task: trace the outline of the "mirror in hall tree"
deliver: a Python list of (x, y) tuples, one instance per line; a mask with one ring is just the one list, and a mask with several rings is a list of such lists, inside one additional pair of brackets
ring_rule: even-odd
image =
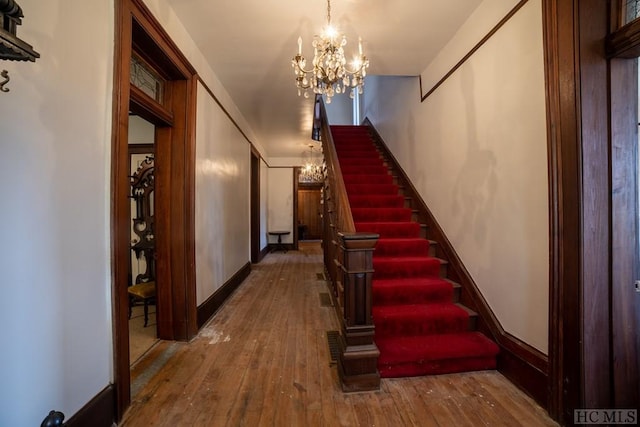
[(131, 186), (131, 196), (135, 211), (132, 217), (132, 227), (133, 235), (131, 248), (135, 255), (137, 260), (144, 260), (144, 265), (132, 279), (135, 284), (155, 281), (155, 245), (154, 222), (154, 158), (153, 153), (145, 156), (144, 160), (140, 163), (135, 172), (130, 178)]

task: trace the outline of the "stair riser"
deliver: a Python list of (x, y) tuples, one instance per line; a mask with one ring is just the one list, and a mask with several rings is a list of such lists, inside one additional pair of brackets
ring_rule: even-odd
[(353, 218), (355, 222), (411, 222), (412, 211), (404, 208), (352, 208)]
[(391, 318), (379, 319), (374, 316), (374, 321), (376, 324), (376, 336), (381, 337), (390, 336), (394, 337), (403, 336), (434, 335), (448, 333), (456, 333), (470, 331), (470, 323), (469, 318), (458, 318), (452, 319), (448, 318), (436, 317), (431, 318), (422, 316), (408, 316), (400, 318)]
[(428, 304), (439, 303), (454, 302), (454, 291), (452, 287), (447, 290), (440, 290), (416, 289), (407, 288), (403, 289), (397, 289), (395, 292), (390, 290), (380, 291), (373, 290), (373, 304), (376, 306), (410, 304)]
[[(364, 166), (386, 166), (379, 157), (370, 156), (365, 158), (357, 159), (357, 164)], [(354, 160), (350, 160), (348, 161), (343, 159), (339, 161), (341, 169), (344, 166), (350, 167), (354, 165)]]
[(359, 222), (355, 224), (357, 232), (365, 232), (376, 233), (380, 235), (380, 238), (420, 238), (421, 228), (419, 224), (408, 222), (398, 223), (394, 226), (389, 223)]
[(389, 241), (384, 239), (380, 239), (375, 248), (374, 257), (387, 256), (435, 256), (435, 244), (425, 239), (407, 239), (407, 242), (397, 241)]
[(385, 197), (377, 197), (357, 195), (351, 195), (349, 198), (351, 208), (373, 208), (377, 207), (394, 208), (401, 208), (406, 207), (404, 199), (400, 196), (396, 195), (388, 195)]
[(361, 174), (372, 175), (374, 174), (389, 175), (388, 169), (380, 165), (360, 165), (354, 166), (345, 164), (345, 166), (341, 165), (343, 175), (354, 175)]
[(382, 261), (375, 258), (373, 259), (374, 273), (374, 279), (402, 278), (417, 277), (441, 277), (441, 265), (438, 260), (428, 261), (407, 261), (400, 259), (397, 261)]
[(384, 175), (378, 174), (374, 175), (358, 174), (359, 175), (346, 174), (345, 175), (343, 171), (343, 180), (345, 183), (345, 185), (365, 185), (379, 184), (388, 185), (394, 184), (392, 176), (388, 175)]

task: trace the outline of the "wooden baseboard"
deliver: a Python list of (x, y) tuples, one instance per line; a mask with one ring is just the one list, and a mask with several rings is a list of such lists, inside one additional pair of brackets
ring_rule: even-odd
[(446, 235), (420, 195), (369, 119), (365, 118), (363, 124), (369, 127), (379, 147), (393, 167), (400, 184), (404, 185), (405, 196), (410, 196), (415, 203), (413, 208), (418, 210), (420, 221), (426, 223), (428, 231), (429, 238), (438, 242), (437, 256), (448, 261), (448, 277), (462, 286), (460, 302), (479, 314), (478, 330), (492, 338), (500, 347), (501, 352), (498, 358), (498, 370), (517, 386), (533, 398), (546, 409), (548, 408), (547, 394), (548, 382), (548, 357), (531, 346), (521, 341), (504, 330)]
[(548, 391), (548, 357), (534, 348), (507, 333), (503, 333), (497, 338), (497, 342), (500, 347), (500, 353), (498, 357), (498, 371), (506, 377), (513, 383), (535, 400), (538, 404), (547, 409), (549, 404), (548, 400), (549, 396)]
[(251, 263), (247, 262), (239, 271), (217, 290), (202, 304), (197, 309), (197, 324), (199, 330), (224, 303), (229, 296), (233, 293), (249, 274), (251, 271)]
[(257, 262), (259, 262), (271, 251), (271, 247), (268, 245), (266, 245), (259, 253)]
[(86, 426), (105, 427), (112, 427), (115, 422), (115, 386), (112, 383), (99, 393), (84, 406), (65, 423), (65, 427), (82, 427)]

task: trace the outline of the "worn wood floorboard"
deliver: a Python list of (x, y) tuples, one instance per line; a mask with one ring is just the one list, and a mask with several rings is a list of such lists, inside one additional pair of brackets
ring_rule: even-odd
[(182, 345), (135, 397), (121, 424), (125, 426), (278, 426), (421, 426), (556, 426), (544, 410), (497, 372), (492, 371), (414, 378), (384, 379), (378, 392), (346, 394), (340, 390), (335, 364), (331, 364), (326, 331), (340, 329), (333, 307), (321, 307), (319, 293), (328, 292), (327, 284), (316, 276), (323, 271), (320, 243), (301, 244), (299, 251), (268, 254), (261, 263), (253, 266), (251, 274), (192, 342)]

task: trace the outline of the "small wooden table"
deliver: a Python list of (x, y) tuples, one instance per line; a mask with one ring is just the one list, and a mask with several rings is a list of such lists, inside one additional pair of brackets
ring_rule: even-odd
[(282, 244), (282, 236), (285, 235), (289, 235), (291, 231), (269, 231), (268, 234), (273, 236), (277, 236), (278, 238), (277, 243), (274, 249), (272, 250), (275, 251), (280, 250), (286, 253), (287, 251), (286, 247)]

